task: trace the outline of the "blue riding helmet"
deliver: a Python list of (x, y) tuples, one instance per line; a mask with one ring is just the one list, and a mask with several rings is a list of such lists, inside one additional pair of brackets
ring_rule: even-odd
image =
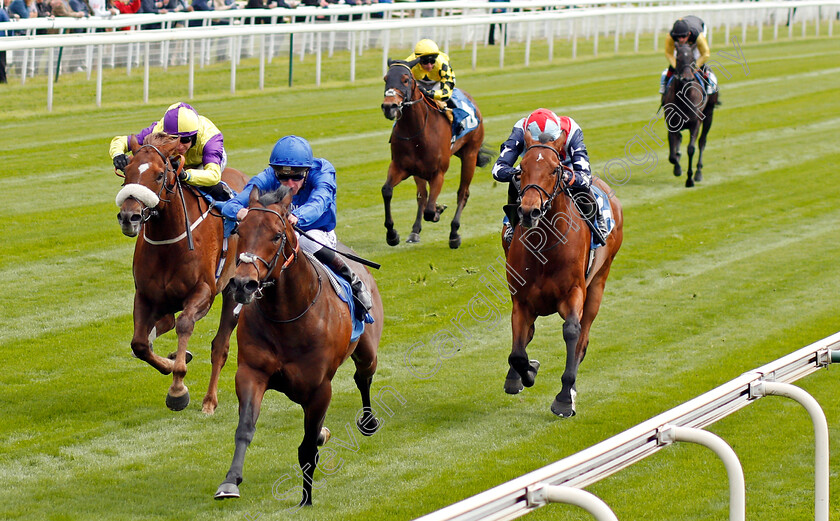
[(270, 156), (269, 165), (273, 167), (300, 167), (311, 168), (313, 164), (313, 155), (311, 147), (307, 140), (298, 136), (291, 135), (282, 138), (278, 140), (274, 147)]

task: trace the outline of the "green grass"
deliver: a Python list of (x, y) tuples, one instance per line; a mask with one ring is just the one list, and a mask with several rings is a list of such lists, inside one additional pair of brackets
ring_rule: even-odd
[[(335, 472), (316, 474), (315, 507), (292, 513), (296, 501), (276, 498), (298, 484), (294, 469), (303, 413), (281, 394), (268, 393), (246, 461), (242, 500), (217, 502), (211, 498), (230, 465), (238, 409), (234, 390), (235, 340), (220, 385), (217, 415), (204, 418), (199, 407), (210, 373), (209, 346), (218, 318), (217, 309), (198, 324), (190, 346), (195, 355), (186, 379), (194, 401), (183, 413), (170, 413), (162, 402), (170, 380), (130, 356), (133, 242), (118, 232), (113, 199), (121, 180), (113, 176), (106, 145), (114, 134), (142, 129), (185, 92), (184, 69), (155, 74), (150, 105), (129, 101), (142, 93), (141, 77), (108, 70), (104, 108), (93, 107), (93, 86), (80, 75), (61, 77), (52, 113), (45, 113), (45, 89), (37, 81), (3, 87), (12, 103), (0, 117), (0, 435), (1, 519), (50, 520), (289, 519), (403, 520), (417, 517), (584, 449), (770, 361), (838, 331), (840, 281), (836, 166), (839, 162), (838, 38), (802, 39), (759, 44), (751, 33), (741, 49), (750, 72), (721, 57), (728, 70), (705, 155), (705, 181), (690, 191), (672, 176), (666, 150), (643, 130), (656, 113), (661, 56), (644, 40), (641, 54), (611, 53), (612, 39), (602, 39), (597, 59), (580, 39), (578, 60), (571, 60), (569, 42), (558, 41), (551, 65), (545, 49), (535, 46), (528, 69), (522, 66), (523, 47), (511, 45), (501, 74), (495, 48), (481, 49), (480, 69), (469, 71), (470, 49), (451, 49), (460, 85), (477, 99), (485, 116), (487, 144), (496, 151), (516, 120), (540, 105), (574, 117), (583, 128), (595, 172), (601, 174), (609, 160), (625, 158), (625, 146), (638, 135), (658, 158), (654, 169), (632, 164), (627, 182), (613, 185), (625, 208), (625, 242), (615, 262), (578, 382), (578, 416), (562, 422), (548, 411), (563, 372), (562, 323), (558, 317), (540, 318), (529, 353), (543, 363), (536, 386), (514, 397), (502, 391), (510, 344), (509, 303), (492, 298), (484, 282), (500, 254), (499, 233), (506, 187), (493, 182), (488, 168), (477, 172), (462, 222), (463, 244), (459, 250), (448, 249), (448, 212), (440, 224), (425, 223), (420, 245), (385, 246), (380, 189), (387, 169), (389, 124), (380, 113), (382, 89), (378, 51), (358, 58), (360, 76), (355, 84), (346, 83), (347, 54), (325, 59), (326, 85), (315, 90), (306, 65), (297, 67), (296, 86), (254, 90), (256, 62), (243, 61), (237, 95), (223, 92), (230, 76), (222, 65), (203, 71), (194, 105), (224, 131), (230, 164), (252, 175), (264, 167), (271, 144), (292, 132), (310, 138), (316, 155), (329, 158), (339, 169), (339, 238), (384, 266), (376, 275), (383, 296), (386, 318), (374, 393), (388, 388), (405, 401), (384, 395), (393, 412), (372, 439), (345, 431), (360, 406), (349, 363), (337, 372), (327, 423), (334, 432)], [(771, 396), (710, 427), (734, 447), (745, 467), (748, 519), (813, 519), (813, 433), (806, 412), (793, 402)], [(679, 443), (589, 488), (625, 520), (709, 520), (726, 518), (729, 490), (723, 465), (705, 448)], [(822, 371), (799, 382), (824, 406), (834, 447), (840, 438), (836, 370)], [(405, 239), (415, 212), (413, 182), (397, 186), (393, 206), (398, 229)], [(592, 519), (578, 508), (555, 504), (530, 514), (528, 519)], [(448, 359), (439, 359), (433, 337), (445, 328), (457, 335), (461, 349)], [(839, 454), (833, 449), (831, 467), (831, 520), (840, 521)], [(440, 200), (454, 208), (457, 159)], [(271, 65), (272, 85), (285, 85), (284, 62)], [(176, 344), (170, 333), (155, 343), (165, 353)], [(472, 302), (474, 313), (488, 312), (483, 323), (467, 315)], [(651, 128), (664, 139), (661, 120)], [(412, 369), (404, 358), (413, 346)]]

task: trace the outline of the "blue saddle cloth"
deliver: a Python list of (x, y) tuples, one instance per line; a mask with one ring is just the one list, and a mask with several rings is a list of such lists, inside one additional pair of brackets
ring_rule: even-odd
[[(336, 284), (341, 287), (341, 291), (335, 290), (338, 295), (348, 306), (352, 319), (353, 329), (351, 335), (351, 342), (356, 342), (364, 331), (365, 323), (373, 323), (374, 319), (369, 313), (365, 313), (364, 320), (357, 320), (355, 306), (357, 305), (353, 297), (351, 285), (345, 279), (328, 267), (319, 262), (326, 270), (329, 275), (334, 289), (336, 289)], [(311, 255), (309, 259), (316, 260)]]
[[(604, 191), (593, 183), (592, 188), (593, 195), (595, 196), (599, 210), (604, 218), (607, 229), (607, 237), (615, 227), (615, 220), (613, 217), (611, 210), (611, 206), (609, 198)], [(595, 249), (603, 245), (596, 243), (592, 239), (591, 244), (591, 249)], [(593, 223), (597, 228), (597, 223), (593, 216)]]
[(455, 140), (459, 139), (477, 128), (480, 122), (476, 114), (476, 108), (469, 98), (459, 88), (454, 88), (451, 98), (454, 106), (453, 111), (453, 136)]

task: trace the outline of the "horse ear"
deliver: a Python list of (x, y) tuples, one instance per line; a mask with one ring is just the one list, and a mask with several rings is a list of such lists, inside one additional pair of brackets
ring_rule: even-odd
[(406, 64), (410, 69), (417, 65), (420, 61), (421, 58), (419, 57), (412, 60), (406, 63)]
[(128, 142), (129, 148), (132, 153), (132, 154), (136, 154), (140, 147), (140, 144), (137, 139), (135, 135), (131, 135)]
[(561, 130), (561, 132), (557, 139), (554, 140), (555, 145), (562, 149), (565, 144), (567, 137), (567, 133), (565, 130)]
[(395, 60), (388, 58), (387, 61), (387, 66), (390, 68), (393, 64), (397, 62), (397, 60)]
[(526, 148), (532, 144), (536, 141), (529, 130), (526, 128), (524, 132), (524, 139), (526, 146)]
[(250, 194), (249, 201), (249, 207), (254, 207), (259, 201), (260, 191), (258, 187), (254, 186)]

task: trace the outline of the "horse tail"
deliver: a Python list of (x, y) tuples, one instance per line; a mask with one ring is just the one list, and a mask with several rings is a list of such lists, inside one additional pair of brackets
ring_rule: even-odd
[(489, 148), (486, 147), (485, 144), (482, 144), (478, 153), (476, 161), (476, 166), (480, 168), (487, 166), (492, 158), (492, 153)]

